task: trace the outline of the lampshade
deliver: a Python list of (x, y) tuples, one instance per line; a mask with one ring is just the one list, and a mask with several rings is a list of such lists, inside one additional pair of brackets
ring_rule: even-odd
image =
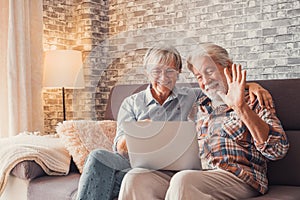
[(82, 65), (82, 56), (80, 51), (72, 50), (52, 50), (45, 52), (44, 65), (44, 87), (48, 87), (55, 88), (59, 87), (70, 88), (84, 88), (84, 81)]

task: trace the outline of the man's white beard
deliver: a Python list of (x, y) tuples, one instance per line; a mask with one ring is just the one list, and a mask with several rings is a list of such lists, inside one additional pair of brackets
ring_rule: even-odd
[[(217, 91), (219, 91), (223, 93), (226, 93), (226, 89), (225, 89), (224, 85), (220, 85), (220, 83), (217, 84), (219, 84), (217, 88), (212, 89), (208, 91), (203, 92), (207, 95), (206, 96), (210, 98), (212, 102), (220, 102), (224, 103), (223, 102), (222, 98), (218, 95)], [(206, 87), (209, 88), (210, 88), (210, 84), (209, 86)], [(212, 86), (214, 85), (212, 84), (211, 84)]]
[(222, 100), (220, 96), (216, 93), (210, 93), (206, 95), (213, 101), (221, 101)]

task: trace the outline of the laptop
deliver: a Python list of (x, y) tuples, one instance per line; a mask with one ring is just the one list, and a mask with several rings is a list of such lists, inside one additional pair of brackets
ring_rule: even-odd
[(199, 157), (199, 150), (197, 138), (196, 129), (194, 122), (186, 121), (132, 121), (130, 122), (123, 122), (122, 125), (125, 135), (131, 167), (134, 168), (143, 168), (157, 170), (169, 170), (176, 171), (188, 169), (201, 169), (201, 163)]

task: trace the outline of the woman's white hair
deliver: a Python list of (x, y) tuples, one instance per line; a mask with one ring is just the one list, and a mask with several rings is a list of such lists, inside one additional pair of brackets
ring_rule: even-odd
[(174, 63), (177, 71), (180, 73), (182, 69), (182, 60), (180, 55), (176, 48), (172, 46), (157, 46), (150, 48), (147, 52), (144, 57), (144, 66), (146, 69), (146, 70), (153, 66), (154, 65), (159, 64), (168, 65), (172, 63)]

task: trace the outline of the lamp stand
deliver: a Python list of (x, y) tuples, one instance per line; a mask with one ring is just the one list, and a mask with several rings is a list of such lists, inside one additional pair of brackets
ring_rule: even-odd
[(66, 121), (66, 115), (65, 100), (65, 90), (63, 86), (62, 89), (62, 96), (63, 110), (63, 121)]

